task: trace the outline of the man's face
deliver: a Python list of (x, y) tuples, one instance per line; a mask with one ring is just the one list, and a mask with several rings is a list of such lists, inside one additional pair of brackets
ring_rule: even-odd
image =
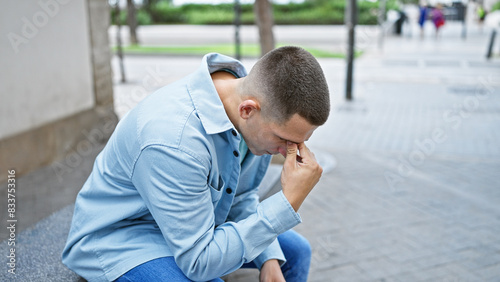
[(309, 139), (313, 132), (319, 126), (313, 126), (303, 118), (297, 114), (293, 115), (287, 122), (281, 125), (266, 120), (264, 120), (260, 112), (247, 120), (246, 132), (244, 132), (244, 139), (252, 153), (258, 155), (270, 154), (272, 155), (280, 153), (284, 156), (286, 156), (287, 141), (295, 143), (301, 143)]

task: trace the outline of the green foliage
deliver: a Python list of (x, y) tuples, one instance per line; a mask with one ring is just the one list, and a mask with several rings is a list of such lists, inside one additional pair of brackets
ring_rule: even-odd
[[(120, 15), (119, 17), (121, 26), (126, 24), (126, 19), (127, 15), (126, 11), (122, 10), (120, 10)], [(111, 22), (112, 24), (116, 24), (116, 11), (113, 7), (111, 10)]]
[(401, 0), (399, 1), (403, 4), (411, 4), (418, 5), (420, 4), (420, 0)]
[(275, 23), (279, 25), (307, 24), (311, 25), (317, 24), (321, 24), (325, 25), (330, 24), (342, 24), (344, 20), (343, 17), (343, 12), (332, 10), (334, 11), (329, 11), (324, 9), (314, 8), (316, 9), (294, 11), (286, 12), (275, 11), (274, 14)]
[[(139, 9), (137, 16), (140, 25), (151, 24), (200, 24), (225, 25), (234, 23), (234, 4), (220, 4), (216, 5), (204, 4), (187, 4), (180, 6), (174, 6), (168, 1), (160, 1), (151, 1), (150, 5)], [(320, 24), (324, 25), (333, 24), (343, 24), (346, 4), (346, 0), (307, 0), (301, 3), (277, 4), (273, 4), (274, 22), (278, 25), (307, 24), (308, 25)], [(378, 7), (379, 3), (360, 0), (358, 3), (358, 24), (365, 25), (370, 25), (377, 24)], [(255, 18), (253, 11), (253, 5), (249, 4), (241, 5), (242, 15), (242, 24), (254, 24)], [(396, 0), (387, 0), (386, 9), (399, 9)], [(126, 24), (126, 11), (122, 11), (120, 16), (122, 24)]]
[(171, 24), (182, 23), (187, 23), (186, 16), (182, 11), (182, 7), (174, 6), (167, 2), (158, 2), (151, 7), (151, 11), (150, 15), (153, 23)]
[[(153, 21), (150, 14), (144, 10), (143, 9), (139, 9), (138, 11), (137, 9), (136, 17), (138, 25), (149, 25), (153, 23)], [(121, 11), (120, 9), (120, 24), (123, 25), (127, 25), (127, 11), (122, 9)], [(116, 13), (115, 9), (111, 9), (111, 22), (112, 24), (116, 24), (116, 16), (115, 18)]]
[(498, 10), (500, 10), (500, 1), (498, 1), (492, 6), (491, 11), (492, 12)]
[[(233, 44), (220, 44), (218, 45), (202, 45), (180, 46), (148, 46), (132, 45), (123, 47), (123, 52), (130, 54), (159, 54), (170, 55), (174, 54), (181, 55), (193, 55), (202, 56), (205, 54), (212, 52), (216, 52), (230, 56), (234, 56), (235, 49)], [(341, 53), (336, 53), (302, 46), (311, 53), (316, 57), (321, 58), (345, 58), (345, 54)], [(243, 56), (256, 57), (260, 56), (260, 46), (257, 44), (241, 44), (241, 51)], [(358, 57), (362, 54), (359, 50), (354, 56)], [(113, 47), (111, 51), (116, 52), (117, 47)], [(285, 46), (284, 44), (278, 44), (277, 47)]]
[(152, 20), (150, 14), (148, 13), (144, 10), (138, 10), (136, 15), (137, 17), (137, 21), (138, 25), (148, 25), (152, 24)]
[(224, 24), (232, 24), (234, 17), (232, 13), (228, 13), (227, 11), (219, 10), (214, 9), (214, 10), (210, 12), (196, 11), (188, 12), (187, 17), (188, 23), (193, 24), (207, 24), (211, 25)]

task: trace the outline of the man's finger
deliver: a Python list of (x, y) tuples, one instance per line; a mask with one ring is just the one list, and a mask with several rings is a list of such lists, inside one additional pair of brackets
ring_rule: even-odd
[(285, 162), (291, 162), (295, 163), (297, 155), (297, 144), (291, 142), (287, 142), (287, 153), (286, 157)]
[(298, 149), (301, 156), (306, 158), (310, 158), (311, 156), (311, 152), (307, 146), (306, 146), (304, 142), (299, 144), (298, 145)]
[(298, 149), (301, 157), (306, 160), (311, 160), (316, 161), (316, 159), (314, 153), (310, 151), (308, 147), (304, 144), (306, 143), (301, 143), (299, 144), (298, 145)]

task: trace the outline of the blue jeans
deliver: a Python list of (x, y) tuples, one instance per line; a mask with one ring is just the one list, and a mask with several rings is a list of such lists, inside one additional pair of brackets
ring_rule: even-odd
[[(303, 236), (292, 230), (290, 230), (278, 236), (279, 243), (287, 261), (281, 268), (286, 281), (289, 282), (300, 282), (307, 281), (309, 271), (311, 256), (311, 248), (308, 241)], [(156, 281), (185, 282), (192, 281), (184, 275), (177, 265), (172, 257), (164, 257), (149, 261), (132, 269), (120, 277), (114, 282), (145, 281)], [(242, 265), (242, 268), (256, 268), (256, 265), (252, 262)], [(209, 281), (214, 282), (222, 282), (223, 279), (217, 278)]]

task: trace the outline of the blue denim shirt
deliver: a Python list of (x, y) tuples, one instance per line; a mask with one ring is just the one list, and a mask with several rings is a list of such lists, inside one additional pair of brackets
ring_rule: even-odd
[(200, 67), (196, 72), (179, 81), (160, 89), (142, 101), (120, 121), (107, 144), (94, 163), (93, 171), (77, 196), (71, 228), (62, 257), (64, 264), (89, 281), (112, 281), (136, 266), (158, 257), (173, 256), (180, 269), (192, 280), (207, 280), (222, 276), (239, 268), (243, 263), (254, 261), (259, 268), (268, 259), (285, 260), (276, 236), (301, 222), (300, 216), (294, 211), (282, 192), (276, 194), (260, 203), (256, 191), (269, 164), (270, 156), (256, 156), (249, 152), (240, 166), (238, 150), (241, 137), (228, 118), (211, 79), (210, 73), (224, 69), (242, 77), (246, 75), (246, 70), (238, 61), (219, 54), (208, 54), (204, 58)]

